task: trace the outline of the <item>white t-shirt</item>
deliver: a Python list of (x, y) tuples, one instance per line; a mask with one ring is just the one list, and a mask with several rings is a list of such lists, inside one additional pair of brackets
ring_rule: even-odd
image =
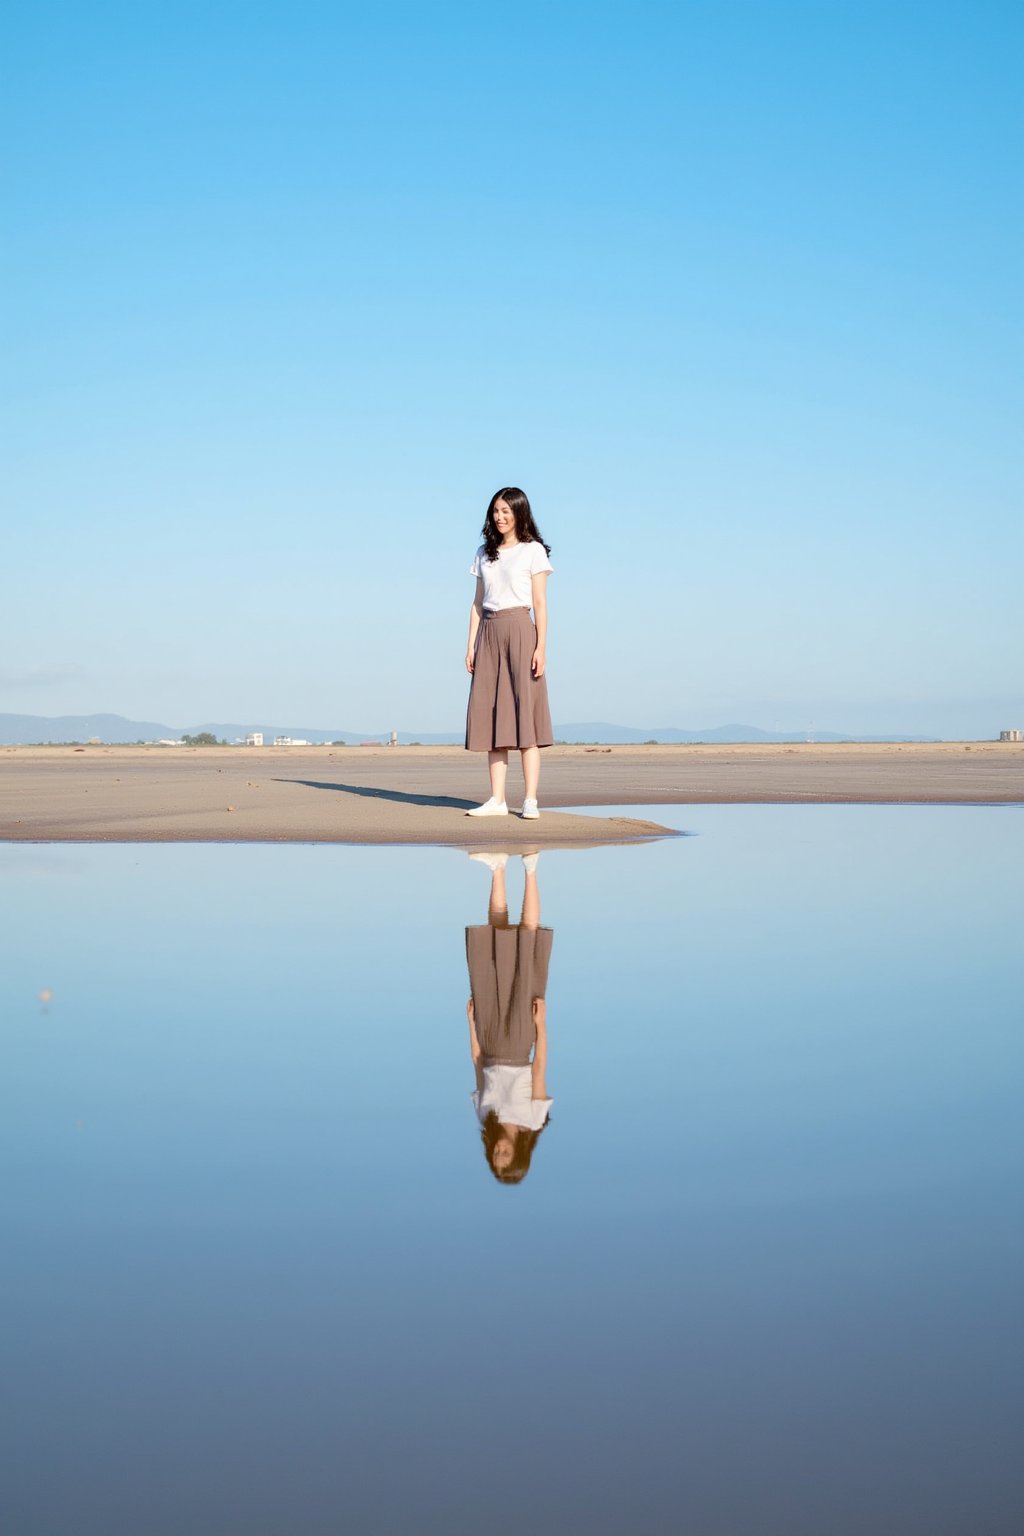
[(533, 1099), (532, 1094), (532, 1067), (528, 1065), (512, 1065), (502, 1064), (483, 1067), (483, 1091), (470, 1094), (479, 1120), (482, 1124), (492, 1109), (501, 1123), (514, 1125), (530, 1130), (539, 1131), (546, 1122), (552, 1103), (551, 1099)]
[(500, 547), (495, 561), (487, 560), (483, 544), (478, 550), (469, 573), (483, 579), (483, 607), (492, 610), (532, 606), (532, 575), (553, 570), (542, 542), (533, 541), (514, 545), (509, 548)]

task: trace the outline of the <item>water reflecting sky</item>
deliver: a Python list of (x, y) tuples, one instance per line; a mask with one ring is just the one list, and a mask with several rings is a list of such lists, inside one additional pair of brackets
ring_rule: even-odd
[[(1014, 1536), (1024, 1525), (1019, 1449), (1022, 1397), (1021, 885), (1024, 815), (1017, 807), (633, 807), (696, 835), (647, 846), (542, 852), (530, 897), (521, 858), (508, 859), (504, 919), (490, 867), (453, 849), (264, 846), (0, 846), (0, 1156), (2, 1163), (0, 1531), (11, 1536), (307, 1536), (344, 1532), (634, 1533), (638, 1536)], [(488, 1019), (478, 1056), (526, 1068), (495, 1120), (536, 1134), (526, 1175), (511, 1188), (495, 1180), (472, 1092), (481, 1090), (467, 1008), (470, 992)], [(537, 1089), (536, 998), (543, 1002), (544, 1080)]]

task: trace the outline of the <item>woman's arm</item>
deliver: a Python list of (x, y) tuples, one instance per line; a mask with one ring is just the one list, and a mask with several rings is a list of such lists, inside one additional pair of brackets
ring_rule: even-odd
[(474, 600), (470, 610), (469, 623), (469, 632), (467, 650), (465, 661), (467, 671), (472, 674), (474, 667), (475, 652), (477, 637), (482, 615), (483, 580), (478, 576)]
[(475, 1068), (476, 1084), (476, 1089), (479, 1094), (483, 1091), (483, 1078), (482, 1055), (475, 1027), (475, 1010), (472, 996), (467, 1003), (467, 1016), (469, 1027), (471, 1057)]
[(535, 1044), (532, 1065), (532, 1081), (531, 1096), (535, 1099), (548, 1099), (546, 1083), (547, 1045), (546, 1018), (546, 1001), (542, 998), (534, 998), (532, 1006), (533, 1019), (535, 1028)]
[(532, 575), (532, 600), (537, 632), (537, 643), (532, 664), (535, 677), (541, 677), (545, 669), (545, 653), (547, 629), (547, 605), (546, 592), (548, 572)]

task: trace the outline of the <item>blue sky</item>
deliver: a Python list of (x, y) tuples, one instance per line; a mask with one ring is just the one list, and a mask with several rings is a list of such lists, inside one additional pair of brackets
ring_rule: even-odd
[(8, 4), (3, 31), (4, 208), (4, 599), (0, 616), (0, 710), (52, 714), (103, 709), (178, 724), (249, 718), (366, 730), (457, 728), (464, 713), (468, 568), (489, 494), (504, 482), (524, 485), (552, 549), (550, 684), (555, 719), (701, 727), (739, 720), (764, 726), (985, 735), (1024, 721), (1021, 484), (1021, 9), (1001, 3), (741, 3), (480, 5), (210, 4)]

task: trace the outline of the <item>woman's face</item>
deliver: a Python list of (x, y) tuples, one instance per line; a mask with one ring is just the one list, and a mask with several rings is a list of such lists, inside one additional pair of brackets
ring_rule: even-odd
[(493, 515), (494, 524), (499, 534), (502, 538), (510, 534), (514, 537), (515, 533), (515, 516), (505, 500), (499, 498), (494, 504)]
[(505, 1133), (495, 1143), (492, 1158), (494, 1169), (500, 1172), (507, 1170), (511, 1164), (514, 1156), (514, 1141)]

